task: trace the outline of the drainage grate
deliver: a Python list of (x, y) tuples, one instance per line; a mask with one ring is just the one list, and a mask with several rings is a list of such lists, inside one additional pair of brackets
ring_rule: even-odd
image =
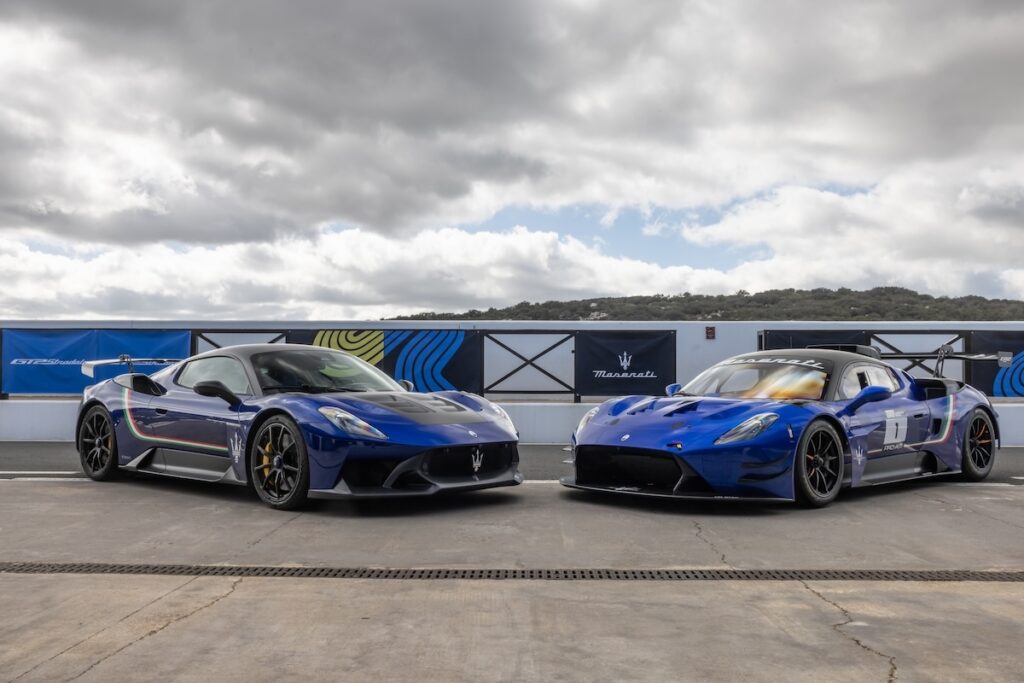
[(944, 582), (1024, 582), (1024, 570), (994, 571), (976, 570), (764, 569), (451, 569), (301, 567), (226, 565), (188, 565), (12, 562), (0, 562), (0, 573), (17, 574), (93, 574), (254, 577), (414, 580), (530, 580), (553, 581), (809, 581)]

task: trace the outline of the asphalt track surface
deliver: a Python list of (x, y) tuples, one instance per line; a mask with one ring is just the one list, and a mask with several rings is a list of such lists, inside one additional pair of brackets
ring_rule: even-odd
[[(737, 680), (1021, 680), (1024, 633), (1024, 449), (1002, 449), (992, 476), (978, 485), (947, 478), (846, 492), (829, 508), (810, 511), (786, 504), (646, 500), (568, 490), (553, 481), (568, 470), (559, 447), (523, 447), (521, 467), (528, 481), (520, 487), (414, 501), (315, 502), (299, 513), (269, 511), (241, 488), (138, 477), (105, 484), (83, 479), (70, 444), (0, 444), (0, 681), (61, 680), (319, 680)], [(294, 576), (261, 576), (253, 567), (290, 569)], [(502, 570), (518, 570), (515, 578), (494, 579)]]

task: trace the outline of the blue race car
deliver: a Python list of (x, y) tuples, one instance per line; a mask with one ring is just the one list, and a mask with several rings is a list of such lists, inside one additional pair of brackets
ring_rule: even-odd
[[(444, 491), (461, 491), (520, 484), (517, 431), (503, 409), (476, 395), (453, 391), (414, 394), (411, 383), (398, 383), (374, 367), (348, 353), (306, 345), (264, 344), (220, 348), (177, 362), (151, 375), (130, 372), (86, 388), (76, 424), (77, 444), (84, 473), (96, 480), (110, 479), (120, 470), (250, 486), (264, 503), (277, 509), (294, 509), (311, 498), (424, 496)], [(128, 357), (116, 360), (85, 363), (82, 371), (92, 376), (97, 365), (134, 362)]]
[[(669, 385), (664, 396), (628, 396), (607, 401), (584, 415), (572, 438), (575, 475), (560, 480), (565, 486), (596, 491), (674, 497), (783, 499), (819, 508), (833, 501), (842, 487), (856, 487), (954, 473), (978, 482), (992, 470), (999, 433), (996, 413), (986, 395), (961, 382), (943, 378), (918, 379), (881, 361), (876, 349), (858, 346), (842, 350), (823, 348), (756, 352), (730, 358), (705, 371), (684, 387)], [(968, 360), (990, 360), (977, 354)]]

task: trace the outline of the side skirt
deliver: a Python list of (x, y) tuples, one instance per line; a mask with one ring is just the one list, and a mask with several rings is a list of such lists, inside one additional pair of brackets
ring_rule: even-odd
[(207, 482), (220, 482), (238, 485), (246, 484), (237, 478), (231, 466), (231, 460), (226, 457), (166, 448), (151, 448), (122, 467), (122, 469), (150, 474)]
[(859, 483), (863, 486), (896, 482), (954, 473), (954, 471), (947, 466), (938, 458), (928, 451), (916, 451), (877, 458), (871, 458), (866, 465), (864, 474)]

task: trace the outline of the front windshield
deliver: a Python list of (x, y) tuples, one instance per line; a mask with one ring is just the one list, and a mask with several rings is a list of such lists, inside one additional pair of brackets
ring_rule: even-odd
[(329, 349), (310, 347), (306, 349), (281, 349), (252, 355), (251, 361), (263, 392), (303, 391), (307, 392), (370, 391), (402, 391), (401, 387), (384, 373), (365, 362), (351, 355)]
[(820, 400), (823, 396), (828, 375), (825, 365), (819, 361), (804, 361), (800, 359), (776, 358), (747, 358), (723, 363), (708, 369), (684, 387), (683, 392), (692, 395), (740, 398), (795, 399)]

